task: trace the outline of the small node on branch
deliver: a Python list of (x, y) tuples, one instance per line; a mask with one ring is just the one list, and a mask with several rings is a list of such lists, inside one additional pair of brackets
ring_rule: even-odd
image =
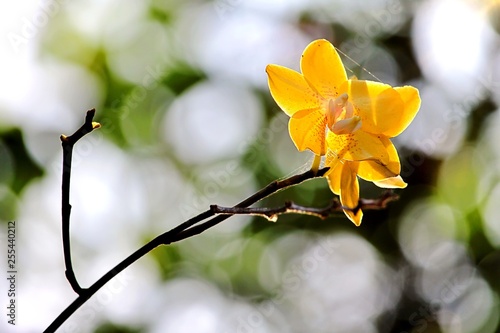
[(278, 214), (271, 214), (273, 215), (268, 215), (267, 218), (268, 221), (271, 222), (277, 222), (278, 220)]

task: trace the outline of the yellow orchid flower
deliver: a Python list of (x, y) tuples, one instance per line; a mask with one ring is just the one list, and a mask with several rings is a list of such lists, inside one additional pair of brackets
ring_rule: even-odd
[(326, 176), (333, 192), (339, 195), (346, 214), (357, 226), (361, 223), (362, 211), (357, 209), (359, 198), (359, 187), (357, 176), (382, 187), (401, 188), (406, 186), (400, 175), (400, 164), (397, 152), (389, 138), (399, 135), (413, 120), (420, 106), (418, 90), (410, 86), (398, 87), (394, 88), (384, 83), (347, 78), (346, 72), (338, 54), (332, 44), (322, 39), (311, 42), (303, 52), (300, 64), (301, 73), (276, 65), (268, 65), (266, 69), (271, 95), (284, 112), (290, 116), (289, 131), (292, 140), (299, 151), (308, 149), (314, 152), (316, 156), (312, 169), (317, 169), (320, 161), (319, 157), (326, 154), (325, 166), (331, 167)]

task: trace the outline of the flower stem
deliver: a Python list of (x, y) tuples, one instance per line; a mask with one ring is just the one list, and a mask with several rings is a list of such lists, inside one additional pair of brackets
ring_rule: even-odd
[(321, 156), (319, 155), (315, 155), (314, 158), (311, 168), (311, 169), (315, 175), (318, 171), (320, 166), (321, 160)]

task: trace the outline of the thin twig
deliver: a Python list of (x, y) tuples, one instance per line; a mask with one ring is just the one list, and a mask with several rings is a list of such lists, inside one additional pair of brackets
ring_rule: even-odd
[[(82, 305), (93, 295), (108, 282), (119, 273), (149, 252), (158, 246), (164, 244), (170, 244), (198, 234), (212, 227), (231, 216), (219, 215), (204, 223), (194, 227), (195, 224), (213, 216), (214, 214), (210, 209), (181, 224), (175, 228), (158, 236), (130, 255), (108, 272), (92, 285), (83, 291), (50, 325), (44, 332), (54, 332), (58, 328)], [(324, 168), (315, 173), (310, 170), (304, 173), (290, 177), (281, 181), (275, 181), (253, 195), (236, 205), (242, 207), (248, 206), (284, 188), (296, 185), (306, 180), (322, 176), (329, 168)]]
[[(264, 188), (254, 194), (233, 207), (234, 208), (240, 208), (247, 207), (277, 192), (289, 187), (294, 186), (310, 179), (321, 177), (330, 169), (326, 167), (317, 171), (309, 170), (301, 174), (295, 175), (279, 181), (275, 181), (271, 183)], [(199, 234), (225, 220), (232, 215), (219, 215), (208, 221), (183, 231), (178, 235), (172, 239), (165, 238), (164, 244), (168, 244)]]
[(69, 201), (70, 195), (70, 184), (72, 161), (72, 154), (75, 143), (88, 133), (95, 129), (100, 127), (99, 123), (93, 122), (93, 118), (95, 114), (95, 109), (87, 111), (87, 112), (84, 124), (73, 134), (70, 136), (61, 135), (60, 140), (61, 138), (63, 153), (62, 180), (62, 233), (64, 260), (66, 269), (65, 274), (68, 281), (75, 292), (80, 295), (83, 291), (77, 280), (72, 266), (70, 240), (70, 223), (71, 205)]
[(399, 195), (398, 195), (391, 190), (388, 190), (383, 193), (381, 197), (373, 199), (368, 199), (360, 198), (358, 205), (359, 206), (352, 210), (355, 214), (359, 209), (370, 210), (379, 210), (386, 209), (388, 204), (399, 199)]
[(327, 206), (320, 208), (302, 206), (290, 201), (288, 201), (282, 206), (271, 208), (257, 208), (235, 207), (224, 207), (217, 205), (211, 205), (210, 208), (213, 213), (217, 215), (224, 215), (228, 216), (237, 215), (250, 215), (262, 217), (272, 222), (276, 222), (279, 215), (295, 213), (294, 214), (308, 215), (317, 217), (323, 220), (335, 213), (341, 212), (344, 210), (356, 211), (360, 209), (371, 210), (376, 210), (385, 209), (389, 203), (398, 199), (398, 195), (391, 191), (386, 191), (381, 197), (374, 199), (360, 199), (357, 207), (351, 208), (342, 206), (337, 198), (331, 200)]

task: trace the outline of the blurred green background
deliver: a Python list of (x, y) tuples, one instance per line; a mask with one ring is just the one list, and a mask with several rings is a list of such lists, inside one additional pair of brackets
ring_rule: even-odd
[[(489, 0), (404, 0), (342, 1), (313, 0), (117, 1), (53, 0), (1, 4), (0, 19), (2, 29), (0, 75), (0, 236), (7, 240), (7, 221), (17, 221), (18, 281), (18, 324), (14, 329), (2, 319), (0, 331), (40, 332), (76, 297), (64, 277), (60, 223), (61, 133), (70, 134), (82, 124), (86, 110), (94, 108), (103, 127), (82, 139), (75, 148), (71, 195), (73, 257), (76, 275), (86, 287), (148, 240), (215, 204), (231, 206), (273, 180), (307, 170), (312, 154), (297, 152), (287, 134), (287, 117), (276, 105), (268, 93), (265, 66), (271, 62), (298, 70), (301, 51), (314, 39), (325, 38), (350, 57), (343, 60), (351, 75), (396, 85), (410, 84), (420, 88), (422, 108), (411, 126), (394, 141), (401, 155), (403, 178), (410, 184), (399, 200), (383, 211), (366, 211), (362, 225), (358, 229), (341, 214), (323, 221), (309, 216), (285, 215), (274, 224), (258, 218), (234, 217), (203, 234), (154, 251), (116, 277), (69, 319), (60, 332), (243, 332), (499, 332), (500, 259), (500, 127), (500, 1)], [(320, 208), (333, 198), (324, 179), (316, 179), (282, 192), (264, 201), (262, 206), (277, 206), (288, 200)], [(362, 182), (362, 197), (379, 197), (381, 190)]]

